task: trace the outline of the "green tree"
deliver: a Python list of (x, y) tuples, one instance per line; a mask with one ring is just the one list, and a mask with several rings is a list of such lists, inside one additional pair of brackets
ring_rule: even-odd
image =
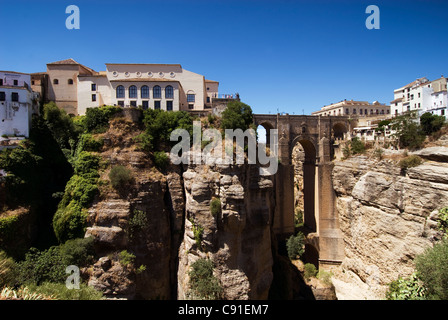
[(412, 150), (417, 149), (421, 147), (425, 139), (425, 134), (421, 127), (417, 122), (417, 117), (415, 113), (409, 113), (404, 115), (394, 118), (391, 124), (392, 129), (396, 131), (394, 135), (398, 140), (400, 147), (404, 148), (408, 148)]
[(221, 127), (224, 129), (241, 129), (244, 131), (250, 128), (253, 124), (253, 115), (251, 107), (248, 105), (239, 101), (232, 101), (228, 103), (228, 104), (226, 109), (222, 112), (222, 116)]
[(428, 112), (425, 112), (420, 118), (420, 124), (423, 131), (426, 135), (429, 135), (440, 130), (444, 124), (445, 122), (445, 117), (443, 116), (434, 115)]

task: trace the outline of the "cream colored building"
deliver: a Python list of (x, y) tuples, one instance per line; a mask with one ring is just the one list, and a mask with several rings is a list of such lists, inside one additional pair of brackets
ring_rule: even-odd
[(380, 103), (376, 101), (372, 103), (365, 101), (344, 100), (337, 103), (335, 103), (325, 106), (318, 111), (312, 113), (312, 115), (319, 116), (340, 116), (363, 117), (374, 117), (380, 115), (390, 115), (390, 106)]
[(137, 107), (159, 109), (170, 111), (186, 110), (195, 111), (211, 108), (213, 98), (218, 96), (219, 81), (206, 80), (204, 76), (182, 68), (180, 64), (125, 64), (107, 63), (106, 71), (93, 74), (79, 74), (77, 95), (78, 107), (78, 114), (83, 115), (87, 109), (104, 105), (115, 105), (125, 107)]
[(47, 64), (47, 71), (48, 77), (46, 91), (46, 99), (49, 101), (54, 101), (59, 107), (63, 109), (69, 114), (78, 115), (78, 75), (92, 75), (97, 74), (97, 72), (79, 63), (72, 59), (68, 59)]

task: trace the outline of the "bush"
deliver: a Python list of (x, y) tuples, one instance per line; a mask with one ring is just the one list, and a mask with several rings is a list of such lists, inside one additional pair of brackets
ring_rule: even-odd
[(316, 268), (313, 264), (309, 263), (308, 263), (304, 265), (304, 276), (305, 280), (309, 281), (311, 277), (315, 277), (317, 273), (317, 269)]
[(444, 238), (447, 238), (448, 236), (448, 207), (446, 207), (441, 209), (440, 208), (437, 221), (437, 225), (440, 232), (442, 232)]
[(421, 164), (422, 163), (422, 159), (419, 157), (415, 155), (410, 155), (412, 156), (409, 156), (404, 159), (400, 160), (399, 165), (399, 166), (402, 170), (406, 170), (409, 168), (415, 167)]
[(181, 111), (169, 112), (161, 110), (148, 109), (144, 111), (144, 116), (143, 123), (145, 127), (145, 132), (141, 134), (136, 138), (142, 148), (147, 151), (169, 151), (170, 147), (177, 143), (170, 141), (171, 132), (178, 128), (187, 130), (192, 137), (193, 125), (193, 118), (187, 111)]
[(298, 232), (296, 236), (293, 235), (289, 237), (286, 243), (288, 256), (291, 259), (297, 259), (301, 257), (303, 255), (304, 251), (304, 242), (305, 238), (303, 234), (304, 233)]
[(418, 273), (418, 277), (422, 280), (427, 291), (428, 298), (446, 300), (448, 299), (448, 240), (444, 239), (440, 243), (436, 243), (433, 247), (428, 249), (422, 254), (416, 257), (415, 262), (416, 268)]
[(128, 185), (132, 180), (132, 177), (130, 169), (120, 165), (112, 167), (112, 168), (109, 174), (109, 178), (113, 187), (116, 189), (122, 189)]
[(31, 248), (25, 256), (24, 260), (15, 265), (16, 285), (30, 284), (39, 285), (44, 282), (65, 282), (67, 275), (65, 272), (66, 267), (70, 265), (75, 265), (80, 268), (88, 265), (93, 262), (94, 258), (93, 243), (93, 237), (70, 240), (58, 246), (53, 246), (46, 250), (40, 251), (35, 248)]
[(135, 234), (145, 229), (148, 225), (148, 221), (146, 212), (139, 210), (134, 210), (133, 215), (129, 221), (128, 224), (128, 230), (129, 236), (132, 240), (135, 236)]
[(120, 263), (124, 266), (132, 265), (134, 263), (136, 256), (133, 254), (125, 250), (124, 250), (119, 253), (119, 259)]
[(120, 107), (110, 106), (101, 106), (103, 107), (91, 108), (87, 108), (84, 118), (82, 118), (81, 122), (86, 132), (95, 133), (102, 133), (108, 130), (109, 125), (109, 121), (114, 115), (122, 110)]
[(153, 156), (154, 158), (154, 163), (156, 167), (160, 170), (165, 170), (169, 164), (169, 158), (165, 152), (161, 151), (156, 151)]
[(50, 297), (56, 300), (102, 300), (103, 296), (102, 292), (96, 290), (92, 287), (85, 285), (87, 284), (80, 283), (80, 289), (68, 289), (64, 283), (57, 283), (45, 282), (38, 286), (36, 285), (29, 285), (28, 287), (29, 291), (43, 296)]
[(389, 285), (388, 291), (386, 293), (386, 298), (389, 300), (421, 300), (425, 298), (425, 289), (422, 285), (421, 281), (418, 278), (416, 272), (408, 278), (399, 278), (398, 280), (392, 281)]
[(195, 298), (209, 300), (215, 300), (220, 298), (222, 293), (222, 288), (219, 283), (218, 279), (213, 275), (213, 262), (210, 260), (201, 258), (194, 262), (191, 266), (191, 270), (189, 273), (190, 281), (189, 279), (191, 293), (189, 293), (192, 298)]
[(210, 203), (210, 211), (213, 217), (217, 217), (221, 212), (221, 202), (219, 198), (213, 198)]

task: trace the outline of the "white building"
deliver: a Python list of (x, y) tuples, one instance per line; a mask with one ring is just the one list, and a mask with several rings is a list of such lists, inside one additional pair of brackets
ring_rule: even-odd
[(168, 111), (189, 110), (203, 110), (211, 107), (213, 98), (218, 96), (218, 81), (206, 80), (204, 76), (184, 69), (178, 64), (123, 64), (107, 63), (105, 71), (94, 74), (78, 74), (77, 93), (78, 115), (85, 115), (86, 109), (105, 105), (117, 105), (125, 107), (137, 107), (159, 109)]
[(31, 89), (31, 78), (30, 74), (8, 71), (0, 71), (0, 136), (18, 136), (29, 137), (29, 134), (31, 126), (32, 114), (37, 111), (37, 106), (35, 102), (38, 99)]
[(394, 90), (394, 99), (391, 103), (391, 107), (392, 115), (397, 115), (411, 111), (416, 111), (421, 115), (422, 113), (435, 111), (440, 115), (442, 112), (446, 114), (446, 104), (447, 79), (442, 76), (441, 78), (430, 82), (426, 77), (420, 78), (398, 89)]

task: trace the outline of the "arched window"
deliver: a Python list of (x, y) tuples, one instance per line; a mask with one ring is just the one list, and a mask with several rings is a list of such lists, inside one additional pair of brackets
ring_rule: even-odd
[(123, 86), (121, 85), (116, 88), (116, 98), (125, 98), (125, 90)]
[(73, 79), (68, 79), (68, 83), (69, 85), (73, 85), (74, 82)]
[(129, 98), (137, 98), (137, 87), (133, 85), (129, 87)]
[(173, 88), (171, 85), (168, 85), (165, 89), (165, 98), (168, 99), (173, 99), (174, 95)]
[(160, 99), (161, 97), (161, 87), (157, 85), (153, 87), (153, 98), (156, 99)]
[(141, 98), (144, 99), (149, 99), (149, 87), (145, 85), (141, 87)]
[(59, 83), (58, 79), (54, 79), (53, 82), (53, 84), (58, 85), (56, 84), (60, 84)]

